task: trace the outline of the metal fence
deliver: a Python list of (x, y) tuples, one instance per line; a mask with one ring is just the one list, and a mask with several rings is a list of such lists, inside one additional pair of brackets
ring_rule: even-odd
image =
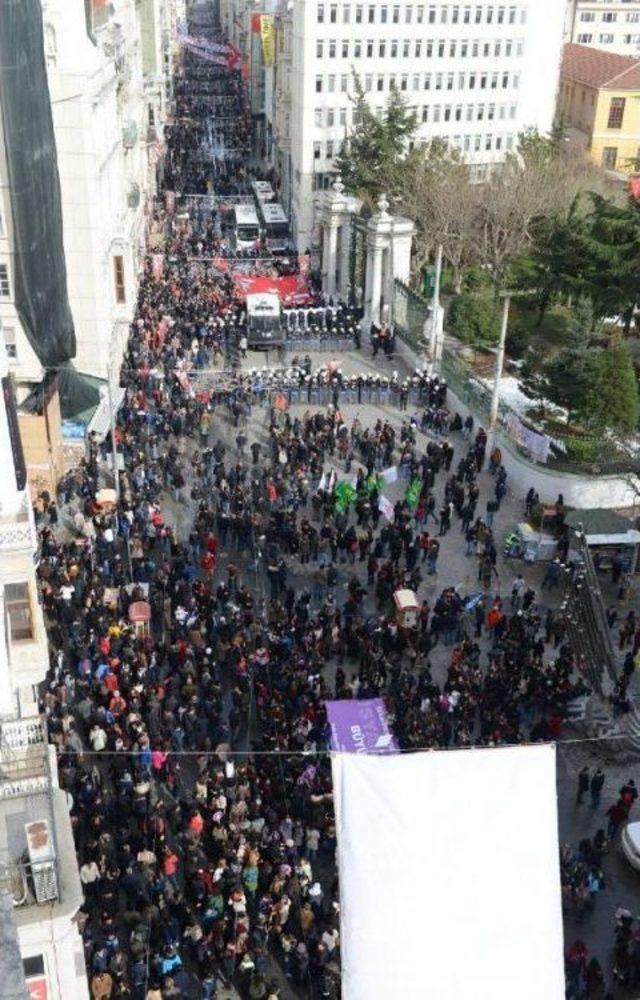
[(418, 352), (422, 351), (424, 347), (424, 330), (429, 314), (429, 303), (397, 278), (393, 287), (392, 319), (396, 332), (412, 349)]
[[(498, 419), (501, 442), (521, 460), (527, 462), (532, 466), (576, 474), (611, 475), (637, 474), (640, 463), (634, 455), (625, 451), (623, 446), (602, 436), (577, 435), (568, 428), (566, 434), (561, 427), (554, 431), (549, 457), (546, 463), (540, 462), (518, 443), (509, 432), (509, 417), (514, 416), (521, 418), (520, 414), (502, 400), (499, 405)], [(439, 371), (460, 401), (481, 421), (488, 422), (490, 417), (492, 390), (476, 376), (471, 368), (453, 351), (445, 346)]]

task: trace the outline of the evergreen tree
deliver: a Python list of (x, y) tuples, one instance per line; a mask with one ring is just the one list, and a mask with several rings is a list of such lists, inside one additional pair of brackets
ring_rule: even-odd
[(587, 403), (589, 418), (595, 426), (601, 429), (608, 428), (623, 434), (633, 433), (637, 428), (640, 411), (637, 381), (631, 357), (627, 348), (620, 338), (615, 338), (608, 348), (599, 352), (594, 367)]
[(589, 398), (600, 351), (592, 346), (594, 322), (592, 303), (587, 299), (583, 298), (577, 301), (568, 333), (571, 342), (543, 365), (547, 382), (547, 397), (555, 404), (567, 410), (567, 423), (571, 422), (573, 416), (588, 416)]
[(593, 210), (589, 219), (589, 233), (585, 245), (584, 276), (589, 285), (596, 313), (600, 317), (620, 315), (624, 318), (625, 331), (628, 335), (640, 294), (640, 204), (630, 199), (622, 207), (599, 195), (592, 194)]
[(372, 111), (359, 78), (354, 75), (356, 93), (354, 99), (353, 127), (343, 142), (336, 162), (336, 168), (348, 190), (357, 194), (373, 205), (382, 193), (392, 194), (401, 187), (401, 177), (407, 166), (408, 145), (417, 128), (415, 115), (411, 113), (404, 98), (396, 89), (392, 88), (387, 100), (383, 115), (378, 117)]

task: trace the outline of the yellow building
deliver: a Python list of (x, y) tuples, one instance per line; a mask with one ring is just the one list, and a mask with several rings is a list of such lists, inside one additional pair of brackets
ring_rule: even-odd
[(570, 139), (584, 148), (594, 163), (607, 170), (622, 174), (633, 173), (631, 162), (640, 156), (640, 62), (633, 57), (623, 56), (582, 45), (570, 43), (564, 46), (560, 88), (558, 97), (557, 118), (566, 128)]

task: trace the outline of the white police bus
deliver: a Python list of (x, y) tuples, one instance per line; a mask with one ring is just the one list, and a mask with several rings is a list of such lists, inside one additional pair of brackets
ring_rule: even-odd
[(246, 295), (247, 333), (247, 342), (249, 347), (259, 349), (267, 349), (283, 345), (285, 341), (285, 335), (280, 302), (278, 295), (271, 293), (258, 293)]
[(284, 250), (288, 248), (291, 242), (289, 221), (281, 205), (274, 202), (267, 202), (259, 204), (259, 211), (262, 224), (263, 234), (268, 246), (274, 250)]
[(260, 222), (256, 209), (253, 205), (244, 204), (234, 205), (233, 212), (233, 227), (234, 241), (236, 249), (252, 248), (261, 237)]

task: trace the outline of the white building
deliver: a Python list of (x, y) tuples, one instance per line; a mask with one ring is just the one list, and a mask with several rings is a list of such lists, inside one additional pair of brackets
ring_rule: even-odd
[(598, 48), (615, 53), (637, 57), (640, 52), (640, 0), (568, 0), (565, 40)]
[(443, 136), (480, 169), (499, 160), (516, 145), (518, 133), (530, 126), (547, 133), (553, 122), (566, 8), (560, 0), (533, 0), (501, 3), (496, 0), (409, 2), (366, 2), (319, 0), (283, 0), (276, 24), (285, 37), (278, 37), (274, 95), (278, 102), (285, 87), (290, 98), (281, 111), (274, 110), (274, 162), (289, 161), (290, 192), (283, 192), (283, 202), (290, 202), (298, 245), (302, 248), (317, 240), (313, 222), (313, 193), (330, 185), (339, 147), (352, 122), (355, 72), (358, 76), (375, 112), (381, 114), (393, 84), (405, 97), (419, 119), (419, 141)]
[(27, 485), (7, 356), (0, 334), (0, 375), (3, 391), (0, 397), (0, 459), (4, 473), (0, 480), (0, 889), (9, 892), (25, 975), (32, 994), (57, 999), (72, 997), (84, 1000), (88, 995), (82, 940), (74, 919), (83, 899), (66, 796), (58, 786), (56, 755), (48, 743), (45, 720), (38, 714), (36, 685), (43, 681), (48, 669), (48, 646), (43, 617), (37, 594), (35, 571), (36, 535)]

